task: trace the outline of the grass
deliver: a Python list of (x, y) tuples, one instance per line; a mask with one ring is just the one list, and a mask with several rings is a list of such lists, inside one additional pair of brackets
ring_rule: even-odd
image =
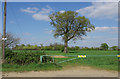
[[(61, 58), (55, 58), (55, 62), (57, 63), (61, 61), (67, 60), (73, 58), (77, 58), (76, 60), (68, 61), (69, 62), (60, 63), (56, 65), (57, 64), (32, 64), (21, 66), (17, 65), (13, 65), (3, 64), (3, 72), (16, 71), (30, 71), (35, 70), (33, 71), (40, 70), (59, 70), (63, 68), (61, 67), (70, 66), (89, 66), (101, 69), (112, 70), (113, 70), (117, 71), (118, 69), (118, 61), (117, 54), (118, 56), (118, 51), (108, 51), (96, 50), (98, 51), (94, 50), (84, 50), (74, 51), (70, 51), (70, 53), (63, 53), (60, 51), (52, 51), (44, 50), (44, 52), (48, 55), (117, 55), (115, 56), (110, 57), (108, 56), (103, 56), (99, 57), (93, 56), (91, 57), (87, 56), (87, 58), (79, 58), (75, 57)], [(23, 50), (25, 51), (17, 50), (13, 50), (13, 52), (34, 52), (36, 51), (41, 53), (41, 51), (37, 50)]]
[(82, 54), (89, 55), (117, 55), (118, 53), (118, 51), (111, 51), (97, 50), (80, 50), (72, 51), (68, 51), (71, 53), (64, 53), (60, 51), (54, 50), (41, 50), (43, 51), (37, 50), (13, 50), (13, 52), (37, 52), (35, 51), (40, 52), (44, 52), (48, 54), (49, 55), (78, 55)]
[(21, 65), (11, 64), (3, 64), (2, 67), (3, 67), (2, 70), (4, 72), (9, 72), (16, 71), (14, 72), (25, 71), (41, 71), (45, 70), (43, 71), (47, 70), (45, 71), (52, 70), (58, 70), (62, 69), (62, 66), (59, 66), (55, 64), (51, 64), (47, 63), (48, 64), (32, 64), (20, 66)]

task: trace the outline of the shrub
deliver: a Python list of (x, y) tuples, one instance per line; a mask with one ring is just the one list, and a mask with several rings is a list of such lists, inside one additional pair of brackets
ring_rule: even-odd
[[(47, 55), (43, 52), (18, 52), (20, 53), (16, 52), (12, 52), (12, 50), (8, 50), (8, 48), (5, 53), (6, 62), (5, 63), (15, 64), (22, 65), (33, 63), (40, 63), (40, 55)], [(49, 57), (43, 57), (43, 62), (46, 63), (50, 61), (52, 59)]]
[(64, 52), (64, 48), (60, 50), (62, 51), (60, 52)]

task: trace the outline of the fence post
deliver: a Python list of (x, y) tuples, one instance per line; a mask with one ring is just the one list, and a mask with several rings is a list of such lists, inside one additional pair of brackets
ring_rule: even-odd
[(42, 57), (44, 56), (40, 56), (40, 60), (42, 64)]
[(53, 57), (53, 64), (54, 62), (54, 55)]

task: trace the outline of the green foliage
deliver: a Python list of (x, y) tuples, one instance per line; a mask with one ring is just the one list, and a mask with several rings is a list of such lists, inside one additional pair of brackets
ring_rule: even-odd
[(103, 43), (102, 42), (101, 47), (103, 50), (108, 50), (109, 46), (108, 47), (107, 43)]
[[(71, 61), (60, 64), (58, 64), (64, 66), (62, 67), (69, 66), (79, 66), (83, 65), (88, 66), (92, 66), (98, 68), (112, 70), (117, 70), (118, 66), (118, 61), (117, 54), (118, 56), (118, 51), (110, 51), (98, 50), (100, 51), (96, 50), (78, 50), (74, 51), (76, 50), (71, 51), (68, 53), (62, 53), (61, 51), (55, 50), (57, 51), (53, 50), (44, 50), (44, 52), (48, 55), (98, 55), (99, 57), (94, 56), (90, 57), (92, 56), (87, 56), (87, 58), (83, 59), (85, 58), (80, 59), (82, 58), (75, 60)], [(30, 68), (33, 67), (28, 65), (28, 67), (24, 68), (20, 68), (21, 70), (23, 69), (23, 71), (28, 70), (40, 70), (38, 69), (42, 70), (46, 70), (49, 69), (54, 70), (54, 68), (58, 69), (60, 67), (53, 66), (52, 65), (50, 69), (49, 66), (49, 64), (48, 63), (44, 63), (42, 68), (40, 69), (41, 66), (39, 67), (34, 66), (37, 68), (35, 69)], [(55, 58), (55, 62), (58, 62), (62, 60), (63, 61), (69, 58)], [(36, 52), (40, 50), (24, 50), (24, 51), (28, 53), (31, 52)], [(11, 71), (15, 70), (15, 68), (10, 68), (12, 69), (8, 68), (4, 68), (4, 72), (5, 71), (9, 70), (8, 71), (12, 70)], [(13, 50), (13, 52), (23, 52), (23, 50), (17, 50)], [(104, 56), (105, 55), (117, 55), (115, 56)], [(103, 56), (99, 56), (99, 55), (103, 55)], [(16, 70), (17, 72), (17, 69)]]
[[(59, 43), (54, 43), (47, 46), (43, 46), (43, 44), (40, 45), (40, 46), (37, 46), (37, 45), (30, 45), (29, 43), (28, 45), (24, 45), (23, 43), (22, 45), (17, 45), (13, 48), (14, 50), (60, 50), (62, 52), (64, 51), (64, 48), (65, 46), (63, 44), (59, 44)], [(70, 50), (71, 51), (71, 50), (108, 50), (108, 47), (105, 45), (104, 44), (101, 44), (102, 45), (101, 47), (91, 47), (91, 48), (90, 47), (79, 47), (79, 46), (72, 46), (72, 47), (69, 47), (69, 46), (67, 47), (69, 51)], [(113, 46), (109, 48), (109, 50), (118, 50), (118, 47), (117, 46)], [(106, 47), (105, 46), (106, 46)], [(104, 47), (105, 47), (105, 48)], [(107, 48), (106, 47), (107, 47)]]
[(49, 16), (50, 20), (51, 20), (50, 24), (55, 28), (54, 33), (54, 37), (58, 37), (61, 36), (65, 44), (65, 47), (64, 52), (67, 53), (67, 51), (68, 41), (73, 39), (74, 40), (78, 39), (78, 38), (82, 39), (82, 36), (86, 36), (87, 34), (85, 33), (90, 32), (96, 28), (90, 23), (89, 19), (85, 18), (85, 16), (78, 16), (78, 13), (74, 11), (66, 11), (62, 13), (61, 12), (57, 12), (53, 13), (50, 15)]
[(34, 71), (47, 70), (45, 71), (50, 70), (58, 70), (62, 69), (62, 66), (57, 65), (53, 63), (41, 64), (37, 64), (33, 63), (28, 65), (22, 65), (22, 66), (15, 64), (5, 64), (5, 62), (2, 66), (2, 71), (5, 72), (11, 72), (16, 71), (14, 72), (25, 71)]
[[(92, 66), (93, 67), (102, 69), (115, 70), (117, 71), (118, 69), (118, 61), (117, 54), (118, 56), (118, 51), (110, 51), (98, 50), (100, 51), (96, 50), (75, 50), (77, 51), (73, 50), (75, 51), (70, 51), (70, 52), (66, 54), (67, 53), (63, 53), (59, 51), (48, 51), (46, 50), (45, 52), (50, 55), (98, 55), (98, 56), (87, 56), (86, 58), (79, 58), (76, 60), (71, 61), (62, 63), (60, 65), (64, 66), (62, 67), (67, 66), (82, 66), (80, 65), (88, 66)], [(55, 59), (56, 63), (62, 61), (70, 59), (68, 58), (57, 58)], [(114, 56), (105, 56), (103, 55), (116, 55)], [(99, 56), (99, 55), (102, 55), (104, 56), (100, 56)], [(71, 56), (70, 58), (72, 58)]]
[(80, 50), (80, 47), (78, 46), (74, 46), (76, 47), (68, 47), (68, 50)]
[(22, 44), (21, 43), (21, 47), (24, 47), (26, 45)]
[[(12, 52), (12, 50), (6, 49), (5, 58), (6, 56), (6, 62), (4, 63), (14, 64), (23, 65), (33, 63), (40, 63), (40, 56), (43, 55), (47, 55), (43, 52)], [(47, 63), (48, 62), (52, 59), (49, 57), (43, 57), (43, 62)]]
[(56, 43), (52, 44), (48, 45), (50, 46), (43, 46), (43, 44), (40, 45), (42, 46), (32, 45), (29, 44), (25, 46), (24, 44), (20, 45), (17, 45), (12, 49), (17, 50), (62, 50), (64, 47), (64, 45)]
[(51, 47), (53, 47), (53, 50), (60, 50), (64, 49), (64, 45), (63, 44), (55, 43), (53, 44), (48, 45)]
[(118, 48), (118, 46), (112, 46), (111, 49), (113, 50), (117, 50)]
[[(86, 32), (90, 32), (90, 31), (94, 30), (95, 27), (90, 23), (89, 19), (88, 19), (83, 16), (78, 16), (78, 13), (74, 11), (66, 11), (63, 13), (57, 12), (50, 15), (49, 16), (50, 20), (51, 18), (51, 23), (50, 21), (51, 25), (52, 25), (56, 28), (55, 29), (54, 33), (55, 31), (54, 36), (57, 37), (62, 36), (63, 34), (63, 39), (67, 39), (68, 40), (73, 38), (77, 38), (80, 37), (80, 39), (82, 35), (86, 35)], [(66, 34), (68, 38), (65, 37), (65, 33)]]
[(29, 44), (25, 46), (24, 44), (23, 44), (19, 46), (17, 45), (12, 49), (21, 50), (36, 50), (41, 49), (36, 45), (31, 45)]

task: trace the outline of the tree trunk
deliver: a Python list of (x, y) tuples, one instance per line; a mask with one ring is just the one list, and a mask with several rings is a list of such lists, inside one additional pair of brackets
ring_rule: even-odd
[(67, 46), (68, 48), (68, 41), (65, 41), (64, 53), (67, 53), (68, 51)]

